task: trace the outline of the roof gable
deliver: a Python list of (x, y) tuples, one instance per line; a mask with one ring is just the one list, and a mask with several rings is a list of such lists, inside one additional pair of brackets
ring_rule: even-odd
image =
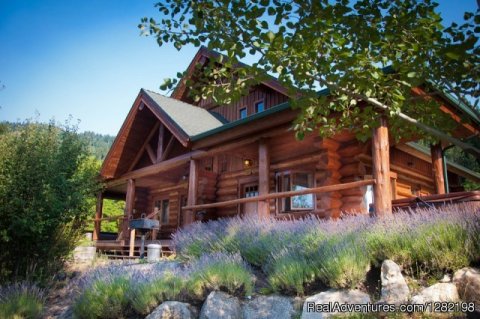
[(170, 98), (166, 97), (154, 92), (141, 89), (136, 99), (112, 145), (104, 161), (100, 173), (103, 178), (112, 178), (120, 176), (132, 169), (141, 154), (151, 138), (160, 124), (170, 131), (173, 137), (177, 139), (183, 147), (189, 148), (191, 137), (216, 128), (223, 125), (221, 121), (204, 109)]
[[(209, 59), (214, 58), (218, 58), (221, 54), (217, 52), (209, 50), (206, 47), (202, 46), (195, 55), (188, 67), (184, 76), (180, 81), (172, 93), (171, 97), (180, 100), (189, 101), (188, 94), (188, 88), (185, 83), (185, 80), (192, 78), (197, 64), (205, 65)], [(270, 79), (266, 81), (260, 83), (278, 92), (288, 96), (287, 89), (283, 86), (280, 83), (276, 78), (270, 76)], [(246, 66), (244, 63), (240, 63), (241, 66)], [(225, 55), (224, 59), (228, 59)]]

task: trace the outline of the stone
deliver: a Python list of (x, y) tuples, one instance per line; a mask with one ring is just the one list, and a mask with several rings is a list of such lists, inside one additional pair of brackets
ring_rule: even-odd
[(148, 315), (145, 319), (192, 319), (197, 318), (197, 313), (196, 309), (189, 304), (175, 301), (166, 301), (159, 305), (153, 312)]
[(418, 295), (414, 296), (411, 300), (411, 304), (423, 304), (431, 302), (455, 302), (460, 300), (458, 292), (455, 284), (449, 283), (438, 283), (426, 288), (422, 289)]
[(400, 304), (404, 303), (409, 300), (410, 295), (410, 291), (408, 286), (401, 272), (400, 267), (396, 263), (391, 260), (386, 260), (382, 263), (381, 270), (381, 285), (382, 285), (380, 302), (390, 304)]
[(242, 319), (241, 307), (239, 299), (223, 292), (217, 291), (212, 291), (208, 296), (203, 304), (200, 314), (200, 319)]
[(444, 283), (450, 283), (452, 280), (450, 275), (446, 274), (444, 276), (439, 282)]
[(258, 296), (249, 301), (244, 304), (243, 311), (243, 315), (244, 319), (289, 319), (294, 317), (295, 312), (292, 299), (287, 297), (274, 295), (268, 296)]
[(313, 311), (316, 310), (314, 305), (325, 305), (330, 304), (332, 305), (337, 302), (340, 305), (347, 304), (367, 304), (371, 302), (369, 295), (359, 290), (340, 290), (332, 289), (327, 291), (314, 295), (310, 297), (306, 298), (303, 308), (301, 319), (317, 319), (330, 318), (336, 316), (343, 315), (347, 315), (347, 312), (337, 313), (339, 312), (325, 312)]
[(475, 303), (477, 312), (480, 312), (480, 270), (475, 268), (465, 267), (455, 272), (453, 278), (453, 283), (456, 285), (459, 295), (464, 302), (471, 302)]

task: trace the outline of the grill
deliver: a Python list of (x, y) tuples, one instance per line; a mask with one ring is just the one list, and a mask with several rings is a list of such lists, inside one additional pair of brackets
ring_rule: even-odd
[(161, 227), (158, 220), (144, 218), (140, 218), (138, 219), (134, 219), (130, 220), (129, 225), (129, 229), (134, 229), (140, 232), (141, 234), (140, 260), (144, 258), (145, 250), (145, 234), (150, 231), (153, 230), (157, 230)]

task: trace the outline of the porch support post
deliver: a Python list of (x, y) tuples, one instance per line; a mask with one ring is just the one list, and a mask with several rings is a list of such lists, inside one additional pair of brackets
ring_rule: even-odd
[(131, 230), (129, 235), (127, 235), (129, 232), (129, 222), (133, 214), (134, 205), (135, 199), (135, 181), (132, 179), (128, 179), (127, 190), (125, 206), (125, 212), (123, 225), (122, 230), (124, 239), (130, 238), (130, 243), (129, 256), (133, 256), (134, 252), (135, 230), (133, 229)]
[(373, 177), (375, 181), (374, 190), (374, 211), (377, 216), (382, 216), (392, 214), (392, 198), (391, 194), (390, 171), (389, 148), (389, 141), (387, 121), (386, 117), (381, 117), (379, 127), (373, 130), (372, 143), (372, 165)]
[[(258, 188), (259, 192), (259, 196), (266, 195), (269, 193), (269, 181), (270, 159), (268, 145), (264, 139), (260, 139), (259, 143), (258, 154), (259, 158), (258, 159), (259, 170), (258, 172), (259, 180), (259, 184)], [(270, 214), (270, 205), (268, 200), (258, 201), (258, 216), (261, 218), (268, 218)]]
[[(190, 162), (189, 179), (188, 190), (187, 205), (192, 206), (196, 205), (197, 200), (198, 180), (198, 161), (191, 158)], [(195, 221), (194, 212), (193, 210), (186, 210), (184, 217), (184, 226), (192, 223)]]
[(92, 239), (95, 241), (99, 240), (101, 229), (101, 220), (103, 213), (103, 193), (99, 192), (97, 196), (96, 207), (95, 217), (94, 228), (92, 236)]
[(442, 152), (442, 147), (440, 143), (437, 144), (433, 145), (432, 144), (430, 149), (431, 151), (432, 166), (433, 170), (434, 180), (436, 192), (438, 194), (446, 194), (445, 187), (445, 182), (443, 166), (444, 166)]

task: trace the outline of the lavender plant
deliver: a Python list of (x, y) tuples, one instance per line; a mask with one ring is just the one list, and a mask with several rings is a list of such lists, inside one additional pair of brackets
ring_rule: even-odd
[(239, 254), (213, 253), (203, 255), (202, 257), (188, 266), (186, 270), (189, 274), (190, 278), (188, 282), (188, 287), (193, 295), (201, 299), (212, 290), (221, 290), (234, 295), (250, 295), (253, 293), (254, 281), (254, 277), (251, 272), (247, 263), (243, 260)]
[(39, 288), (33, 284), (24, 282), (22, 283), (18, 283), (3, 287), (0, 287), (0, 318), (7, 319), (31, 318), (33, 319), (40, 318), (44, 307), (46, 295), (44, 290)]

